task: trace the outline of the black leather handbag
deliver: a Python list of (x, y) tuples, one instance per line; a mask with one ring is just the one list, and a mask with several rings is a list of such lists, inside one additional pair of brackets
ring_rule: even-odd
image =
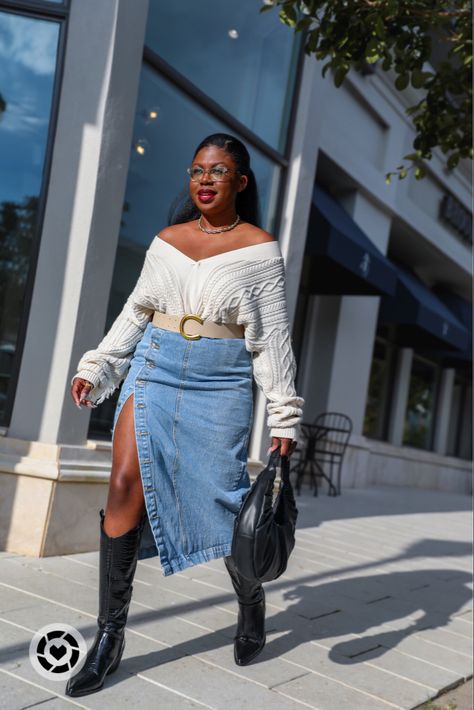
[[(289, 557), (295, 545), (295, 529), (298, 512), (296, 506), (289, 474), (289, 456), (281, 456), (279, 448), (270, 453), (267, 465), (258, 475), (246, 495), (234, 523), (232, 546), (231, 553), (238, 571), (246, 579), (263, 582), (277, 579), (286, 569)], [(273, 491), (278, 463), (281, 468), (280, 485), (273, 502)]]

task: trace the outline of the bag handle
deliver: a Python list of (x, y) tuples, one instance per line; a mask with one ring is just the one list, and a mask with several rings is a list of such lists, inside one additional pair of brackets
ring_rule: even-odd
[(290, 474), (289, 455), (281, 455), (280, 448), (278, 448), (271, 452), (269, 459), (268, 465), (276, 468), (278, 465), (281, 469), (281, 477), (277, 479), (280, 483), (280, 489), (282, 484), (290, 485)]

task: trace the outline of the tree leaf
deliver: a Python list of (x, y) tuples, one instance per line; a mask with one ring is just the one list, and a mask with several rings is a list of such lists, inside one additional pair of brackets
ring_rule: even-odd
[(336, 71), (334, 77), (334, 83), (336, 87), (340, 87), (347, 73), (347, 69), (343, 66), (339, 66)]
[(409, 81), (409, 75), (407, 71), (406, 73), (402, 74), (399, 75), (395, 80), (395, 85), (397, 89), (401, 91), (407, 88)]
[(290, 26), (294, 26), (297, 20), (297, 16), (296, 11), (294, 7), (291, 3), (285, 3), (279, 13), (280, 20), (286, 24)]
[(322, 75), (324, 78), (326, 74), (329, 69), (332, 65), (332, 61), (333, 60), (329, 61), (322, 67)]
[(411, 76), (411, 83), (413, 87), (418, 89), (423, 87), (425, 80), (423, 76), (423, 72), (418, 68), (416, 68), (412, 71)]
[(379, 14), (377, 17), (375, 24), (375, 29), (379, 38), (384, 39), (386, 34), (384, 22), (382, 16)]
[(447, 165), (449, 169), (454, 169), (457, 165), (459, 161), (459, 157), (460, 157), (458, 152), (455, 152), (450, 155), (447, 161)]

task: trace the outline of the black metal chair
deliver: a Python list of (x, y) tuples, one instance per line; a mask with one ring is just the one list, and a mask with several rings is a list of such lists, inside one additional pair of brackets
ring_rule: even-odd
[[(291, 455), (300, 454), (293, 461), (292, 471), (296, 477), (294, 487), (299, 496), (305, 472), (309, 467), (310, 481), (310, 486), (314, 488), (314, 496), (318, 495), (317, 477), (325, 478), (329, 486), (328, 495), (341, 495), (341, 473), (344, 456), (353, 427), (351, 418), (344, 414), (336, 412), (325, 412), (316, 417), (313, 424), (301, 422), (302, 446)], [(333, 484), (334, 469), (337, 469), (337, 486)], [(329, 476), (324, 469), (329, 470)]]

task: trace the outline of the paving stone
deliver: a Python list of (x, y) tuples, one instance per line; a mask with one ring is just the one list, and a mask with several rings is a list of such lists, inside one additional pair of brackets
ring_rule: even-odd
[[(172, 689), (148, 682), (139, 676), (128, 667), (129, 654), (139, 654), (138, 646), (131, 641), (129, 633), (121, 664), (115, 673), (107, 677), (106, 683), (100, 691), (74, 700), (80, 707), (101, 709), (116, 708), (118, 703), (125, 708), (136, 708), (138, 703), (144, 708), (160, 707), (169, 710), (195, 708), (200, 706), (180, 693), (177, 681)], [(19, 710), (29, 704), (22, 699), (30, 693), (31, 683), (40, 685), (46, 698), (54, 692), (65, 698), (51, 699), (51, 708), (70, 708), (73, 703), (66, 701), (65, 688), (67, 681), (52, 681), (39, 675), (29, 661), (28, 652), (31, 633), (17, 628), (10, 627), (10, 642), (14, 639), (18, 647), (23, 647), (24, 652), (21, 658), (17, 658), (12, 669), (18, 678), (24, 681), (17, 689), (23, 704), (17, 706)], [(165, 664), (170, 662), (174, 657), (171, 651), (159, 649), (160, 661)], [(139, 645), (142, 650), (145, 643), (140, 638)], [(4, 705), (2, 697), (2, 707), (11, 710), (10, 705)], [(6, 674), (0, 672), (0, 682)], [(154, 646), (148, 641), (148, 649)]]
[(443, 628), (427, 628), (416, 634), (418, 637), (441, 646), (464, 654), (468, 657), (472, 659), (473, 655), (473, 649), (471, 639), (461, 637), (447, 631)]
[(429, 698), (433, 689), (410, 679), (385, 670), (381, 667), (370, 665), (357, 657), (350, 659), (339, 655), (332, 649), (331, 651), (311, 644), (307, 644), (303, 647), (299, 646), (284, 654), (283, 658), (299, 664), (316, 672), (321, 673), (335, 681), (339, 681), (346, 684), (355, 690), (363, 692), (378, 699), (404, 707), (411, 707), (415, 704)]
[(126, 672), (139, 672), (140, 676), (163, 684), (167, 687), (176, 688), (187, 695), (214, 708), (241, 710), (250, 706), (283, 710), (296, 710), (295, 703), (276, 692), (265, 688), (257, 682), (252, 682), (246, 674), (246, 668), (239, 670), (237, 666), (232, 672), (226, 673), (221, 664), (206, 663), (190, 657), (183, 657), (171, 663), (160, 663), (160, 652), (154, 652), (153, 647), (148, 650), (146, 640), (133, 639), (134, 656), (126, 666)]
[(279, 693), (287, 693), (291, 697), (319, 710), (357, 710), (393, 710), (397, 708), (401, 710), (403, 706), (389, 703), (364, 693), (357, 691), (349, 685), (338, 683), (322, 674), (306, 674), (291, 681), (278, 686)]
[[(299, 511), (296, 547), (284, 576), (265, 585), (267, 601), (267, 645), (253, 664), (240, 668), (233, 661), (233, 642), (238, 610), (235, 593), (221, 557), (164, 578), (158, 557), (138, 562), (122, 663), (100, 692), (84, 697), (82, 705), (89, 708), (136, 707), (241, 709), (251, 704), (265, 709), (297, 710), (304, 706), (321, 710), (375, 710), (390, 708), (412, 708), (472, 672), (471, 646), (472, 634), (471, 506), (469, 497), (421, 490), (382, 487), (347, 490), (337, 499), (303, 493), (297, 502)], [(65, 622), (80, 630), (89, 646), (95, 634), (98, 605), (98, 551), (42, 559), (0, 552), (0, 680), (5, 691), (0, 697), (21, 699), (17, 709), (40, 703), (43, 709), (69, 707), (62, 686), (39, 677), (28, 659), (29, 642), (35, 630), (48, 623)]]
[(4, 672), (0, 672), (0, 695), (2, 706), (6, 710), (22, 710), (26, 708), (38, 706), (42, 709), (59, 710), (71, 709), (71, 704), (46, 689), (40, 687), (40, 680), (34, 685), (26, 682), (22, 679)]
[(472, 674), (472, 660), (464, 655), (440, 646), (425, 642), (417, 633), (412, 636), (407, 636), (399, 640), (397, 647), (398, 651), (420, 658), (459, 675), (459, 677), (467, 677)]
[(391, 672), (403, 678), (409, 679), (421, 684), (421, 685), (432, 689), (434, 695), (440, 687), (447, 687), (459, 680), (459, 674), (440, 668), (429, 663), (428, 662), (400, 652), (396, 649), (379, 648), (381, 647), (360, 654), (357, 658), (361, 661)]

